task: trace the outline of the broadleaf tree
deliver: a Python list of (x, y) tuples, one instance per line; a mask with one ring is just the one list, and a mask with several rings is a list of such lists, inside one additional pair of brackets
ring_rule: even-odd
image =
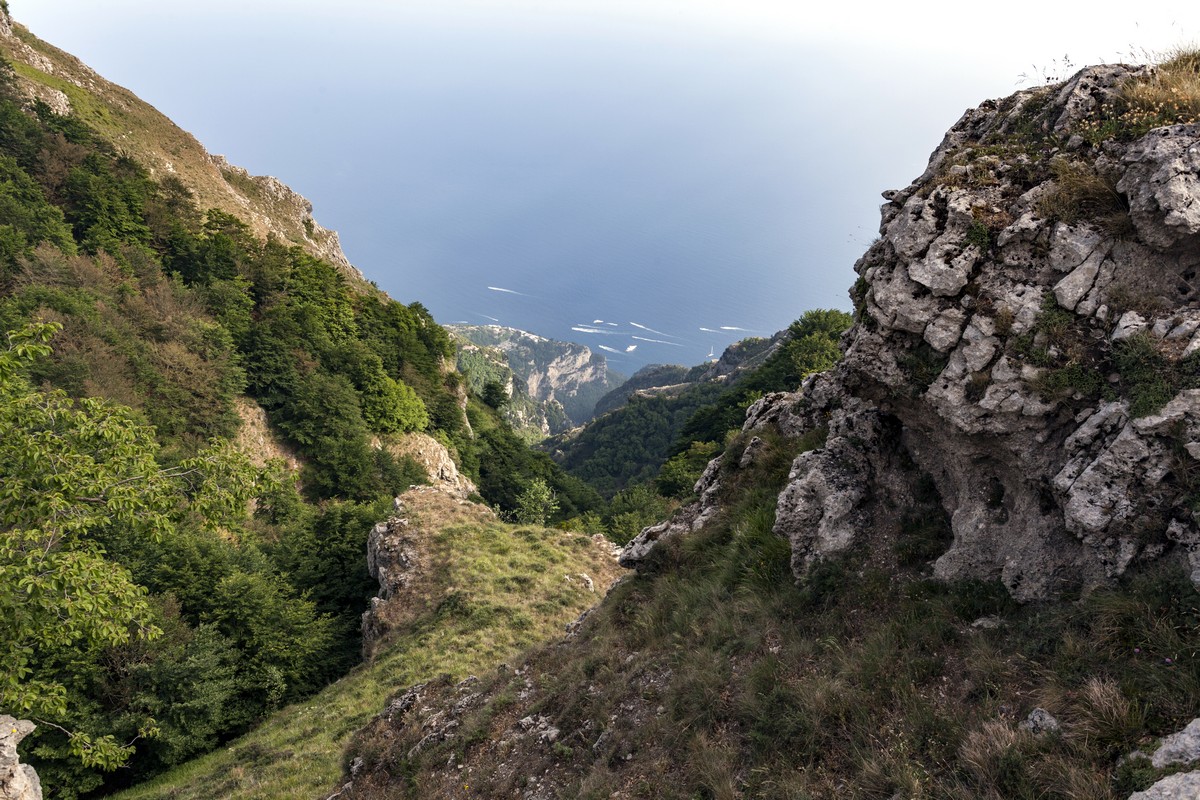
[[(192, 509), (216, 519), (244, 504), (253, 486), (242, 463), (228, 452), (208, 452), (168, 470), (159, 466), (153, 429), (139, 421), (130, 409), (95, 399), (73, 399), (59, 391), (41, 391), (22, 374), (27, 366), (50, 353), (49, 342), (59, 325), (36, 322), (7, 335), (7, 346), (0, 350), (0, 662), (0, 710), (19, 715), (61, 717), (66, 711), (68, 691), (61, 679), (37, 668), (55, 651), (119, 645), (136, 638), (150, 639), (158, 635), (144, 589), (136, 584), (126, 569), (107, 558), (97, 538), (117, 527), (127, 534), (159, 539), (172, 528), (174, 516), (192, 500)], [(69, 731), (72, 751), (88, 765), (112, 768), (123, 762), (133, 750), (109, 737)], [(143, 733), (153, 732), (153, 720), (147, 720)]]

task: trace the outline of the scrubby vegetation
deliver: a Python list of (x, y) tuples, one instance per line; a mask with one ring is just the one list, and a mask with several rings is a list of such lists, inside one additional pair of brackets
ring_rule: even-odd
[[(533, 457), (492, 410), (472, 400), (473, 438), (461, 406), (467, 395), (448, 363), (455, 352), (447, 334), (419, 304), (400, 305), (296, 246), (255, 237), (243, 221), (217, 209), (199, 210), (189, 188), (171, 176), (158, 181), (81, 121), (24, 100), (6, 63), (0, 70), (0, 329), (12, 357), (3, 370), (6, 413), (11, 413), (0, 476), (10, 506), (0, 518), (0, 607), (7, 609), (0, 640), (9, 666), (0, 702), (6, 710), (36, 715), (40, 728), (25, 744), (52, 797), (65, 798), (136, 781), (204, 752), (342, 675), (359, 660), (359, 616), (374, 588), (364, 561), (366, 532), (389, 511), (392, 495), (426, 479), (414, 461), (391, 456), (387, 443), (406, 432), (425, 431), (449, 447), (490, 503), (512, 511), (522, 490), (539, 478), (554, 489), (563, 514), (578, 514), (600, 500), (545, 458)], [(278, 464), (254, 467), (228, 445), (241, 426), (247, 395), (259, 404), (303, 466), (298, 477)], [(89, 520), (55, 532), (26, 500), (36, 494), (66, 520)], [(44, 456), (81, 458), (90, 484), (71, 471)], [(57, 627), (32, 612), (37, 607), (78, 621)], [(128, 476), (120, 465), (131, 451), (139, 466)], [(119, 429), (123, 438), (100, 442), (98, 431)], [(121, 495), (125, 483), (156, 491)], [(54, 330), (48, 351), (35, 337)], [(213, 506), (215, 480), (227, 499)], [(28, 574), (59, 587), (46, 592)], [(76, 418), (79, 436), (63, 427)]]
[(599, 418), (570, 440), (549, 442), (547, 446), (558, 451), (559, 461), (569, 473), (583, 479), (609, 498), (624, 489), (654, 481), (664, 497), (687, 498), (707, 461), (704, 454), (714, 454), (725, 444), (730, 432), (740, 430), (749, 404), (770, 391), (794, 391), (807, 375), (830, 368), (839, 357), (838, 338), (853, 320), (850, 314), (835, 310), (813, 310), (791, 325), (785, 342), (758, 367), (741, 374), (732, 385), (701, 382), (671, 396), (633, 397), (627, 404)]
[[(1097, 592), (1074, 604), (1018, 606), (998, 583), (939, 583), (924, 578), (923, 566), (936, 552), (903, 547), (897, 561), (862, 551), (822, 563), (799, 585), (791, 580), (789, 543), (772, 533), (775, 499), (793, 455), (816, 442), (773, 439), (753, 470), (729, 473), (722, 515), (698, 534), (661, 544), (652, 568), (619, 586), (570, 641), (532, 652), (516, 669), (494, 673), (472, 688), (489, 698), (460, 719), (460, 728), (477, 734), (413, 747), (428, 730), (378, 720), (360, 734), (349, 755), (366, 759), (351, 797), (498, 797), (528, 789), (533, 775), (573, 797), (760, 797), (1119, 798), (1148, 785), (1158, 774), (1146, 761), (1121, 759), (1152, 736), (1172, 732), (1191, 719), (1200, 697), (1196, 588), (1178, 572), (1146, 573), (1115, 590)], [(503, 748), (522, 714), (542, 714), (560, 733), (553, 746)], [(1062, 725), (1055, 733), (1037, 734), (1019, 726), (1034, 707), (1046, 708)], [(914, 519), (936, 520), (942, 513), (934, 492), (912, 509)], [(924, 541), (929, 535), (917, 525), (903, 528)], [(518, 691), (529, 698), (512, 708)], [(434, 697), (453, 697), (449, 686)]]

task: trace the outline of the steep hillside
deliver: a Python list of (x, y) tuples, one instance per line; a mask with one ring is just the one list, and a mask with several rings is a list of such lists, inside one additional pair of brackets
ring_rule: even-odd
[(674, 365), (650, 365), (641, 369), (626, 381), (600, 399), (595, 406), (595, 417), (619, 408), (634, 397), (676, 396), (695, 384), (704, 383), (731, 383), (762, 364), (773, 354), (786, 336), (786, 332), (780, 332), (769, 339), (753, 338), (736, 342), (725, 349), (720, 357), (690, 368)]
[(321, 227), (313, 218), (311, 203), (273, 177), (253, 176), (219, 156), (209, 155), (197, 140), (129, 91), (104, 79), (79, 60), (41, 40), (0, 12), (0, 53), (13, 64), (21, 90), (60, 116), (74, 115), (119, 151), (137, 160), (155, 180), (177, 179), (192, 192), (199, 208), (216, 208), (245, 221), (258, 238), (273, 235), (339, 267), (354, 283), (366, 283), (359, 272), (351, 266), (343, 253), (336, 233)]
[(511, 659), (533, 643), (561, 635), (562, 628), (602, 596), (619, 572), (609, 544), (576, 534), (500, 524), (486, 507), (465, 502), (437, 486), (414, 488), (400, 497), (392, 518), (374, 528), (371, 539), (372, 571), (381, 586), (369, 613), (371, 659), (312, 698), (276, 712), (255, 731), (232, 742), (212, 755), (190, 762), (152, 782), (116, 796), (125, 800), (160, 798), (207, 800), (211, 798), (318, 798), (334, 791), (341, 768), (341, 754), (352, 733), (380, 710), (386, 697), (420, 681), (442, 680), (459, 681)]
[(252, 729), (274, 711), (319, 691), (362, 661), (361, 614), (375, 588), (364, 557), (371, 530), (409, 486), (452, 475), (505, 513), (545, 520), (582, 513), (601, 501), (594, 491), (565, 475), (547, 456), (532, 454), (494, 411), (471, 396), (450, 363), (454, 344), (421, 304), (401, 305), (362, 280), (341, 256), (335, 237), (312, 223), (307, 203), (273, 179), (253, 179), (213, 158), (153, 110), (12, 23), (0, 13), (0, 86), (0, 476), (0, 711), (39, 722), (20, 752), (40, 773), (49, 798), (73, 798), (143, 781)]
[(793, 392), (768, 394), (748, 409), (742, 430), (700, 477), (697, 500), (635, 538), (621, 557), (638, 575), (620, 584), (571, 636), (468, 688), (443, 683), (414, 686), (357, 737), (352, 784), (340, 797), (567, 797), (1130, 798), (1196, 797), (1200, 754), (1182, 730), (1200, 709), (1200, 594), (1196, 587), (1197, 329), (1196, 267), (1200, 262), (1200, 55), (1186, 53), (1154, 69), (1111, 66), (1086, 69), (1062, 85), (1029, 90), (969, 111), (936, 150), (925, 173), (905, 190), (886, 193), (880, 237), (858, 264), (857, 322), (843, 339), (843, 360)]
[[(452, 325), (447, 328), (461, 341), (459, 352), (460, 369), (481, 387), (489, 381), (500, 381), (510, 396), (510, 410), (526, 428), (535, 426), (544, 431), (543, 438), (581, 424), (592, 417), (597, 400), (623, 381), (622, 377), (610, 371), (605, 358), (582, 345), (549, 339), (526, 332), (496, 325), (480, 326)], [(495, 354), (502, 353), (510, 373), (506, 378)]]

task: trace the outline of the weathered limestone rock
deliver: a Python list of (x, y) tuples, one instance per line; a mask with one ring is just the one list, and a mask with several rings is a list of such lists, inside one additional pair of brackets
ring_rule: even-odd
[[(904, 478), (886, 459), (889, 446), (905, 452), (908, 468), (932, 477), (953, 538), (932, 568), (936, 578), (998, 578), (1020, 600), (1036, 600), (1113, 581), (1140, 562), (1166, 556), (1188, 565), (1200, 582), (1200, 522), (1188, 509), (1192, 462), (1200, 459), (1200, 390), (1185, 390), (1153, 414), (1131, 418), (1131, 375), (1116, 375), (1113, 347), (1135, 335), (1149, 335), (1168, 364), (1200, 349), (1200, 126), (1163, 127), (1130, 144), (1111, 140), (1095, 147), (1073, 132), (1115, 101), (1122, 82), (1145, 71), (1111, 64), (1084, 70), (1060, 86), (1028, 90), (966, 112), (932, 155), (927, 169), (910, 187), (885, 193), (879, 239), (859, 260), (861, 319), (844, 339), (844, 360), (831, 375), (807, 383), (797, 396), (764, 398), (749, 412), (753, 420), (785, 424), (793, 434), (825, 425), (830, 431), (824, 447), (798, 457), (777, 507), (777, 532), (790, 538), (797, 578), (823, 556), (880, 536), (870, 494), (890, 481), (901, 498)], [(1073, 187), (1055, 182), (1052, 160), (1065, 157), (1102, 178), (1119, 177), (1118, 189), (1129, 197), (1133, 235), (1112, 233), (1121, 220), (1081, 213), (1066, 221), (1049, 217)], [(895, 419), (899, 442), (885, 445), (874, 435), (849, 434), (858, 420)], [(1030, 131), (1060, 134), (1039, 154), (1026, 148)], [(1021, 152), (995, 155), (1012, 137)], [(1070, 137), (1070, 156), (1053, 149)]]
[(1060, 132), (1068, 131), (1073, 124), (1105, 106), (1111, 105), (1118, 97), (1117, 91), (1123, 82), (1133, 76), (1144, 74), (1149, 71), (1148, 67), (1128, 67), (1124, 65), (1098, 65), (1083, 69), (1063, 84), (1054, 100), (1054, 107), (1062, 109), (1054, 124), (1054, 131)]
[(1054, 296), (1061, 307), (1074, 310), (1094, 286), (1102, 265), (1111, 247), (1099, 232), (1086, 227), (1078, 228), (1059, 224), (1055, 229), (1049, 261), (1053, 269), (1070, 272), (1053, 287)]
[(924, 340), (939, 353), (945, 353), (954, 347), (961, 337), (966, 315), (960, 308), (950, 308), (943, 311), (927, 325), (923, 333)]
[(460, 473), (450, 454), (442, 444), (426, 434), (420, 433), (407, 433), (397, 443), (388, 447), (393, 456), (408, 456), (423, 467), (432, 483), (458, 497), (463, 498), (478, 491), (470, 479)]
[(841, 417), (836, 431), (831, 431), (824, 447), (799, 455), (792, 464), (786, 488), (778, 497), (774, 532), (789, 539), (792, 545), (793, 572), (802, 574), (814, 563), (822, 558), (842, 552), (861, 541), (861, 536), (871, 525), (863, 504), (867, 497), (873, 473), (868, 454), (858, 442), (878, 441), (881, 437), (882, 427), (874, 411), (862, 415)]
[(1127, 168), (1116, 188), (1128, 195), (1132, 218), (1140, 239), (1150, 246), (1164, 250), (1196, 245), (1200, 231), (1200, 125), (1178, 125), (1154, 130), (1133, 145), (1122, 159)]
[(42, 788), (37, 774), (31, 766), (20, 763), (17, 748), (20, 742), (37, 727), (29, 720), (18, 720), (8, 715), (0, 715), (0, 800), (42, 800)]
[(1056, 718), (1043, 708), (1039, 707), (1032, 710), (1026, 719), (1020, 723), (1019, 727), (1024, 730), (1028, 730), (1035, 735), (1042, 735), (1055, 733), (1059, 731), (1060, 725)]
[(379, 590), (362, 617), (363, 655), (369, 659), (395, 625), (419, 612), (430, 592), (427, 548), (431, 531), (456, 523), (476, 524), (493, 521), (496, 515), (489, 507), (464, 500), (447, 486), (436, 484), (411, 488), (395, 500), (393, 514), (387, 519), (375, 525), (367, 539), (367, 564), (370, 575), (379, 582)]
[[(369, 609), (362, 614), (363, 649), (364, 657), (369, 658), (390, 626), (386, 620), (389, 601), (410, 583), (420, 562), (419, 552), (409, 531), (409, 521), (403, 517), (397, 516), (375, 525), (368, 536), (367, 545), (368, 572), (378, 583), (380, 588), (377, 596), (371, 598)], [(402, 512), (404, 506), (397, 500), (397, 511)]]
[(1163, 738), (1158, 749), (1151, 756), (1151, 762), (1155, 768), (1161, 769), (1175, 764), (1189, 764), (1200, 759), (1200, 718), (1196, 718), (1181, 731)]
[(710, 461), (694, 488), (700, 499), (680, 509), (669, 519), (645, 528), (624, 547), (617, 561), (620, 565), (628, 569), (643, 569), (651, 553), (659, 541), (675, 536), (683, 535), (702, 528), (719, 510), (717, 495), (720, 490), (719, 477), (723, 458), (719, 456)]
[(1200, 771), (1193, 771), (1169, 776), (1155, 783), (1149, 789), (1131, 794), (1128, 800), (1194, 800), (1200, 796)]
[(1116, 342), (1136, 335), (1146, 330), (1149, 326), (1145, 319), (1137, 311), (1128, 311), (1120, 317), (1110, 337), (1110, 340)]

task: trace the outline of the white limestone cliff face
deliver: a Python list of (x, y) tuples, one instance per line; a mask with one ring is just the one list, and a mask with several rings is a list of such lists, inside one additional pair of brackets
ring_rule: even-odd
[[(1200, 387), (1200, 363), (1185, 360), (1200, 347), (1200, 125), (1172, 125), (1125, 142), (1088, 135), (1097, 110), (1112, 102), (1121, 83), (1147, 70), (1110, 65), (1085, 69), (1061, 86), (1027, 90), (966, 112), (935, 151), (924, 174), (903, 190), (886, 192), (879, 239), (856, 264), (858, 321), (843, 339), (844, 359), (832, 373), (809, 380), (797, 395), (769, 395), (750, 410), (745, 429), (771, 424), (792, 437), (818, 427), (829, 429), (824, 447), (798, 456), (778, 503), (776, 532), (791, 539), (796, 576), (825, 556), (862, 545), (881, 551), (882, 539), (901, 535), (894, 520), (909, 510), (918, 475), (931, 479), (949, 527), (949, 543), (932, 565), (935, 577), (999, 579), (1018, 600), (1042, 599), (1107, 583), (1143, 562), (1163, 558), (1180, 559), (1200, 583), (1200, 527), (1191, 506), (1200, 495)], [(1080, 181), (1102, 194), (1078, 200)]]
[(459, 342), (461, 369), (463, 364), (460, 351), (472, 353), (479, 357), (504, 360), (495, 371), (507, 373), (508, 391), (513, 400), (505, 410), (509, 420), (517, 427), (541, 431), (545, 435), (557, 434), (583, 423), (591, 418), (598, 400), (614, 387), (615, 382), (604, 357), (577, 343), (556, 341), (524, 331), (497, 325), (451, 325), (446, 328)]

